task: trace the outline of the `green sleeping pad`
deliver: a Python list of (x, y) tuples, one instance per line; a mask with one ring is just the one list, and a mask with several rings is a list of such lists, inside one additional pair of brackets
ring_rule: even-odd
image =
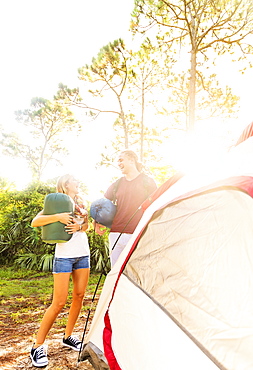
[[(45, 197), (43, 214), (46, 215), (56, 214), (57, 213), (74, 212), (74, 203), (72, 199), (68, 195), (61, 193), (51, 193)], [(42, 240), (49, 244), (62, 243), (66, 242), (70, 240), (73, 234), (68, 234), (65, 230), (65, 225), (59, 221), (43, 226), (42, 229)]]

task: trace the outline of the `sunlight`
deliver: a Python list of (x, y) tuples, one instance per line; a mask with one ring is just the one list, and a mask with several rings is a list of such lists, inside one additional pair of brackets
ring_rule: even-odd
[(191, 133), (187, 133), (182, 131), (174, 133), (167, 142), (165, 148), (164, 145), (162, 153), (164, 163), (169, 163), (178, 171), (185, 173), (186, 175), (205, 176), (208, 178), (218, 176), (223, 160), (233, 143), (235, 136), (234, 131), (232, 131), (229, 137), (226, 126), (216, 125), (211, 120), (198, 127)]
[(181, 144), (181, 149), (179, 153), (177, 153), (177, 167), (182, 171), (188, 174), (200, 172), (205, 173), (214, 170), (217, 163), (219, 162), (225, 151), (225, 148), (222, 148), (218, 140), (214, 139), (207, 138), (206, 135), (201, 135), (196, 133), (192, 133), (185, 136)]
[(31, 172), (30, 171), (24, 159), (16, 159), (5, 157), (6, 158), (2, 157), (1, 160), (3, 164), (1, 167), (1, 177), (6, 178), (11, 182), (15, 183), (17, 191), (18, 190), (22, 190), (31, 182), (32, 178)]

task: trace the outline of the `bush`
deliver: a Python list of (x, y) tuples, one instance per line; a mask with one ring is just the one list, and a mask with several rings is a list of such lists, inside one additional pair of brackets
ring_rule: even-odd
[(97, 235), (93, 229), (92, 229), (87, 232), (90, 247), (91, 259), (91, 270), (94, 271), (107, 274), (108, 273), (110, 269), (109, 251), (108, 234), (108, 230), (103, 236)]
[[(0, 191), (0, 201), (1, 205), (0, 214), (0, 265), (15, 265), (15, 267), (44, 271), (51, 271), (52, 267), (54, 252), (54, 245), (50, 245), (43, 242), (41, 238), (41, 228), (35, 228), (31, 227), (31, 222), (35, 215), (43, 208), (45, 196), (49, 193), (55, 192), (55, 187), (50, 186), (43, 184), (32, 184), (26, 190), (20, 191)], [(103, 236), (94, 233), (92, 226), (87, 233), (91, 252), (91, 269), (94, 271), (107, 273), (110, 268), (108, 253), (108, 233)]]
[(45, 194), (53, 191), (53, 189), (49, 187), (35, 186), (35, 184), (23, 191), (4, 191), (0, 192), (0, 201), (1, 205), (0, 214), (0, 264), (12, 264), (17, 257), (24, 255), (32, 255), (30, 254), (41, 255), (45, 250), (45, 243), (41, 242), (41, 229), (31, 227), (31, 222), (33, 218), (43, 207)]

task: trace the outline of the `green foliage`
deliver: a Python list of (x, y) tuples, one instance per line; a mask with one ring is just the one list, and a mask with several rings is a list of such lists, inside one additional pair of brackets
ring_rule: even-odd
[[(53, 282), (52, 274), (47, 272), (35, 272), (34, 270), (22, 269), (17, 269), (12, 267), (0, 266), (0, 307), (8, 305), (8, 299), (12, 299), (9, 303), (12, 308), (16, 307), (20, 312), (20, 306), (24, 300), (29, 302), (28, 307), (30, 306), (32, 300), (36, 303), (32, 304), (37, 307), (37, 305), (43, 305), (43, 313), (45, 308), (45, 302), (50, 302), (52, 298)], [(100, 274), (95, 273), (91, 273), (87, 287), (86, 296), (91, 296), (95, 291)], [(98, 291), (98, 296), (101, 291), (104, 280), (103, 276)], [(71, 295), (71, 291), (73, 286), (72, 279), (70, 282), (69, 295)], [(1, 308), (0, 313), (1, 315)]]
[(39, 266), (39, 270), (44, 271), (52, 271), (53, 265), (53, 260), (54, 256), (53, 255), (53, 251), (50, 253), (43, 254), (43, 255), (40, 259)]
[(16, 259), (14, 263), (14, 267), (21, 268), (21, 269), (24, 268), (31, 270), (35, 269), (39, 266), (38, 265), (39, 256), (33, 253), (26, 253), (28, 254), (21, 255), (17, 258)]
[(12, 267), (2, 266), (0, 269), (0, 273), (1, 289), (0, 296), (5, 299), (14, 296), (21, 296), (29, 299), (32, 295), (37, 296), (37, 299), (45, 299), (45, 297), (52, 293), (53, 282), (52, 275), (47, 273), (36, 272), (32, 270), (24, 269), (19, 269)]
[(35, 215), (43, 208), (45, 193), (53, 191), (49, 186), (45, 188), (41, 185), (37, 186), (34, 184), (24, 191), (13, 191), (0, 193), (0, 201), (1, 205), (0, 214), (0, 263), (12, 264), (16, 258), (23, 256), (23, 259), (29, 261), (28, 265), (34, 265), (35, 263), (34, 258), (30, 259), (32, 254), (38, 255), (42, 254), (51, 247), (45, 247), (45, 244), (41, 240), (41, 233), (40, 229), (31, 227), (31, 222)]
[[(227, 110), (229, 115), (237, 101), (237, 97), (233, 96), (229, 90), (224, 90), (211, 84), (207, 72), (208, 67), (214, 69), (216, 61), (220, 60), (223, 54), (234, 54), (235, 50), (239, 50), (238, 59), (246, 58), (252, 45), (247, 44), (247, 38), (252, 33), (253, 17), (253, 6), (252, 2), (230, 0), (226, 1), (204, 1), (200, 0), (192, 1), (181, 0), (173, 1), (136, 0), (131, 27), (134, 32), (145, 33), (157, 41), (160, 50), (169, 56), (173, 55), (179, 61), (174, 78), (170, 78), (169, 84), (172, 88), (172, 94), (178, 95), (178, 99), (174, 98), (178, 113), (183, 112), (186, 116), (186, 125), (189, 130), (193, 129), (198, 112), (198, 108), (207, 106), (207, 114), (210, 114), (210, 110), (220, 116)], [(176, 84), (177, 75), (180, 74), (180, 69), (182, 73), (181, 79), (184, 83), (184, 89), (181, 84)], [(185, 62), (180, 66), (181, 59)], [(200, 100), (199, 106), (195, 104)], [(225, 92), (228, 97), (223, 97)], [(233, 101), (230, 105), (231, 97)], [(171, 107), (173, 111), (173, 101)]]
[(4, 154), (14, 157), (20, 157), (25, 159), (32, 172), (34, 179), (39, 181), (45, 169), (52, 160), (57, 164), (61, 164), (61, 157), (67, 153), (66, 149), (62, 145), (62, 141), (61, 134), (70, 131), (75, 128), (77, 123), (72, 112), (68, 108), (56, 101), (51, 102), (48, 100), (41, 98), (33, 98), (31, 102), (30, 108), (23, 111), (16, 111), (16, 120), (23, 125), (28, 127), (26, 139), (20, 139), (16, 133), (2, 133), (3, 138), (0, 143), (4, 148)]
[(109, 272), (110, 268), (109, 252), (108, 235), (108, 231), (102, 236), (101, 236), (97, 234), (91, 228), (91, 230), (87, 232), (90, 247), (91, 257), (91, 270), (94, 271), (103, 273), (107, 274)]
[(0, 265), (0, 279), (10, 281), (8, 280), (15, 279), (17, 280), (21, 279), (28, 280), (43, 277), (48, 276), (48, 274), (43, 272), (33, 271), (25, 269), (18, 269), (18, 270), (15, 268), (4, 266), (4, 267)]
[[(20, 334), (23, 327), (31, 325), (31, 319), (34, 325), (39, 325), (47, 307), (51, 304), (52, 300), (53, 286), (53, 280), (52, 273), (39, 273), (31, 270), (17, 269), (12, 267), (0, 266), (0, 334), (5, 335), (10, 325), (10, 319), (15, 338), (15, 331)], [(103, 275), (97, 290), (92, 306), (91, 303), (91, 298), (97, 286), (100, 274), (91, 273), (87, 287), (82, 308), (83, 313), (80, 318), (84, 315), (89, 311), (90, 322), (92, 320), (97, 302), (103, 286), (104, 278)], [(71, 303), (72, 297), (73, 283), (71, 278), (70, 280), (68, 298), (64, 309), (60, 314), (54, 326), (54, 330), (64, 330), (66, 323), (66, 312), (69, 308)]]
[(47, 253), (40, 255), (38, 255), (34, 253), (28, 253), (23, 255), (19, 255), (15, 260), (14, 263), (14, 267), (21, 268), (23, 268), (31, 270), (37, 270), (46, 272), (48, 271), (52, 271), (54, 254), (54, 248), (52, 247), (51, 253)]
[(6, 191), (10, 191), (15, 189), (14, 183), (10, 182), (8, 179), (1, 177), (0, 178), (0, 192)]
[[(52, 269), (55, 245), (45, 244), (41, 238), (41, 228), (34, 228), (30, 226), (32, 220), (39, 211), (43, 210), (44, 200), (46, 195), (55, 191), (55, 178), (49, 184), (37, 183), (32, 183), (24, 191), (4, 191), (0, 192), (0, 201), (1, 205), (0, 214), (0, 264), (13, 265), (17, 268), (23, 268), (31, 270), (51, 271)], [(92, 227), (87, 233), (91, 251), (91, 270), (100, 272), (104, 271), (108, 272), (110, 266), (108, 256), (108, 235), (102, 236), (95, 234)]]
[(160, 186), (177, 172), (175, 170), (172, 166), (165, 166), (163, 167), (151, 167), (150, 170), (151, 171), (156, 182), (158, 186)]

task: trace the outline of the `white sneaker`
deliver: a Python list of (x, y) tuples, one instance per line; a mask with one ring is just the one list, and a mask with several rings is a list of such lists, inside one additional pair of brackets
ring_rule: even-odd
[(42, 345), (34, 349), (33, 347), (31, 350), (30, 357), (32, 361), (33, 366), (38, 367), (44, 367), (48, 365), (47, 351), (47, 347), (46, 345)]
[(81, 342), (76, 336), (72, 336), (72, 335), (68, 337), (66, 338), (67, 339), (63, 338), (63, 346), (69, 347), (70, 348), (76, 351), (79, 351), (81, 347)]

